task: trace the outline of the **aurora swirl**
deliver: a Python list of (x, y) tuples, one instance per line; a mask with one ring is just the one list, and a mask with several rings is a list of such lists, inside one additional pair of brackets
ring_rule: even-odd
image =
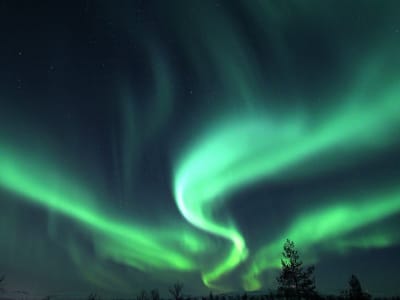
[[(342, 283), (327, 280), (330, 271), (323, 268), (332, 257), (343, 267), (356, 255), (384, 254), (399, 248), (400, 240), (399, 227), (400, 203), (399, 172), (400, 126), (399, 3), (390, 0), (385, 7), (371, 1), (355, 1), (345, 6), (336, 2), (300, 4), (295, 1), (236, 2), (222, 1), (127, 2), (118, 7), (106, 1), (90, 2), (81, 8), (60, 5), (66, 13), (50, 5), (44, 9), (42, 23), (49, 24), (59, 17), (63, 21), (42, 31), (41, 23), (27, 30), (33, 19), (17, 6), (6, 2), (4, 20), (11, 24), (24, 24), (23, 29), (8, 33), (2, 55), (4, 68), (0, 89), (0, 268), (10, 275), (11, 287), (25, 286), (37, 293), (87, 292), (96, 289), (106, 293), (126, 295), (159, 285), (164, 288), (178, 279), (195, 292), (260, 291), (275, 287), (274, 277), (279, 267), (282, 244), (288, 238), (295, 240), (306, 262), (316, 264), (326, 291)], [(376, 260), (386, 267), (399, 258), (388, 255), (387, 259)], [(75, 24), (66, 15), (75, 16), (82, 11), (81, 23)], [(384, 283), (366, 279), (372, 290)], [(49, 42), (60, 32), (62, 37), (53, 44)], [(60, 267), (66, 272), (51, 277)], [(31, 285), (27, 284), (32, 276), (36, 278)], [(377, 272), (372, 265), (368, 272)]]

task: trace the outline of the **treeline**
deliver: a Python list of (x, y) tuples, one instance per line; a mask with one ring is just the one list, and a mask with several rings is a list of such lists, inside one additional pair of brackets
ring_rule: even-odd
[[(172, 300), (324, 300), (372, 300), (373, 297), (362, 289), (361, 283), (355, 275), (351, 275), (348, 283), (348, 287), (342, 291), (339, 295), (323, 295), (318, 292), (315, 283), (314, 266), (309, 266), (305, 268), (293, 241), (287, 239), (283, 246), (281, 262), (281, 271), (278, 277), (276, 278), (278, 286), (276, 291), (271, 291), (267, 294), (251, 295), (246, 294), (233, 296), (234, 295), (214, 295), (211, 293), (205, 297), (185, 297), (183, 293), (183, 284), (179, 283), (174, 284), (169, 290)], [(160, 300), (158, 293), (152, 291), (150, 296), (143, 291), (135, 300)], [(377, 300), (400, 300), (400, 296), (389, 298), (373, 298)], [(95, 297), (88, 300), (98, 300)]]
[[(162, 299), (158, 290), (154, 289), (148, 292), (143, 289), (136, 297), (130, 298), (115, 298), (110, 300), (373, 300), (400, 300), (400, 296), (392, 297), (373, 297), (362, 289), (361, 283), (355, 275), (351, 275), (348, 283), (348, 287), (342, 291), (339, 295), (323, 295), (318, 292), (315, 285), (314, 266), (303, 267), (303, 263), (293, 241), (287, 239), (283, 247), (281, 262), (281, 271), (279, 275), (276, 279), (278, 285), (277, 289), (266, 294), (248, 295), (247, 293), (235, 295), (214, 295), (211, 291), (208, 296), (196, 297), (188, 296), (183, 293), (184, 284), (178, 282), (171, 286), (168, 290), (170, 297), (166, 299)], [(92, 293), (85, 299), (90, 300), (103, 300), (98, 294)], [(0, 279), (0, 293), (4, 291), (2, 284), (5, 278), (3, 275)], [(61, 299), (56, 296), (46, 296), (43, 300)], [(0, 294), (0, 300), (2, 299)]]

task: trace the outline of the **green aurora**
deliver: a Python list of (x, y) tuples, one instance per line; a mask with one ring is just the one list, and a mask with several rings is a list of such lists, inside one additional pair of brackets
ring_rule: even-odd
[[(332, 1), (322, 4), (316, 1), (306, 7), (295, 1), (235, 2), (230, 9), (226, 1), (221, 8), (212, 1), (177, 2), (173, 5), (159, 3), (156, 12), (168, 33), (156, 33), (144, 23), (138, 25), (142, 30), (132, 30), (131, 12), (102, 3), (102, 9), (111, 15), (124, 15), (115, 21), (128, 37), (138, 41), (149, 69), (149, 87), (143, 91), (140, 86), (141, 75), (137, 79), (116, 77), (115, 99), (109, 99), (99, 110), (110, 130), (110, 149), (100, 158), (95, 155), (83, 164), (78, 152), (68, 153), (67, 141), (59, 138), (60, 131), (48, 129), (33, 110), (24, 110), (12, 105), (0, 113), (0, 181), (2, 205), (28, 205), (48, 212), (48, 236), (52, 231), (51, 219), (71, 221), (93, 246), (94, 257), (92, 269), (80, 272), (84, 279), (108, 291), (117, 287), (131, 292), (129, 281), (117, 272), (104, 270), (110, 262), (167, 280), (188, 276), (201, 277), (202, 282), (193, 285), (226, 292), (240, 288), (249, 291), (266, 289), (275, 283), (265, 279), (279, 268), (282, 245), (286, 238), (294, 240), (305, 256), (306, 263), (319, 263), (327, 253), (347, 254), (355, 249), (383, 249), (399, 245), (400, 236), (390, 220), (400, 215), (400, 191), (398, 175), (375, 174), (376, 181), (362, 180), (345, 179), (352, 188), (326, 190), (298, 196), (301, 209), (291, 210), (289, 221), (274, 225), (274, 229), (262, 227), (253, 229), (262, 240), (255, 241), (248, 228), (235, 217), (241, 212), (231, 211), (231, 201), (246, 200), (246, 207), (258, 202), (274, 203), (279, 200), (265, 194), (256, 199), (244, 199), (235, 195), (259, 185), (268, 186), (276, 183), (316, 181), (338, 170), (347, 170), (377, 160), (400, 144), (400, 67), (397, 56), (400, 37), (393, 25), (398, 5), (394, 0), (384, 8), (372, 1), (354, 2), (346, 9)], [(169, 190), (158, 194), (150, 201), (143, 190), (164, 189), (137, 179), (144, 171), (142, 154), (164, 133), (166, 127), (169, 131), (163, 148), (152, 150), (150, 154), (164, 151), (168, 157)], [(299, 29), (300, 36), (319, 25), (318, 33), (326, 37), (331, 57), (321, 61), (308, 58), (310, 64), (323, 64), (306, 73), (298, 55), (301, 47), (292, 49), (290, 41), (302, 38), (289, 35), (295, 26), (304, 23), (305, 29)], [(182, 97), (178, 88), (188, 72), (193, 78), (196, 101), (192, 109), (179, 111), (180, 104), (189, 101), (189, 96)], [(75, 263), (83, 265), (85, 249), (71, 243), (65, 247)], [(184, 64), (176, 66), (163, 34), (174, 41)], [(152, 206), (174, 207), (155, 222), (151, 222)], [(359, 5), (368, 30), (351, 23), (352, 15)], [(85, 117), (66, 127), (71, 136), (80, 136)], [(103, 164), (116, 166), (111, 188), (107, 188)], [(11, 93), (3, 92), (0, 97), (5, 106), (13, 101)], [(115, 206), (111, 199), (131, 204), (127, 210)], [(30, 129), (22, 134), (14, 124), (25, 122)], [(4, 209), (2, 225), (14, 223)], [(263, 60), (263, 52), (269, 52), (272, 58)], [(335, 15), (344, 18), (343, 24), (338, 24)], [(144, 205), (148, 211), (145, 216), (139, 212)], [(301, 75), (309, 74), (310, 83)], [(315, 92), (309, 89), (315, 81)], [(249, 31), (258, 36), (253, 40)], [(319, 76), (329, 83), (318, 81)], [(85, 138), (77, 137), (77, 144)]]

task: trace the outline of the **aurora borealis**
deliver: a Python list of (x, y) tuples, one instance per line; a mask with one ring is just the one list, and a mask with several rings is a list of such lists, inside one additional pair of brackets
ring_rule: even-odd
[(2, 1), (0, 10), (3, 33), (0, 55), (0, 275), (5, 273), (9, 290), (28, 290), (33, 294), (84, 295), (94, 290), (109, 295), (132, 295), (143, 289), (159, 288), (161, 292), (176, 281), (184, 282), (187, 294), (240, 291), (264, 291), (275, 288), (283, 242), (288, 238), (294, 240), (305, 262), (316, 265), (317, 286), (322, 292), (335, 293), (344, 288), (351, 273), (356, 273), (369, 291), (378, 295), (400, 294), (397, 270), (400, 265), (400, 160), (400, 4), (396, 1), (311, 1), (123, 1), (119, 2), (86, 0), (57, 2)]

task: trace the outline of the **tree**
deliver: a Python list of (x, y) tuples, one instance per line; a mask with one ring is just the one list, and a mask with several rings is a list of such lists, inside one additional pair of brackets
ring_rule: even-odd
[(170, 289), (169, 287), (169, 292), (173, 297), (176, 300), (183, 300), (183, 296), (182, 292), (183, 288), (183, 284), (178, 282), (177, 281)]
[(351, 275), (351, 277), (349, 281), (349, 285), (350, 287), (349, 292), (350, 298), (358, 299), (363, 293), (361, 285), (358, 279), (355, 275)]
[(353, 274), (352, 274), (349, 281), (349, 289), (343, 292), (345, 298), (353, 300), (367, 300), (371, 298), (371, 296), (367, 293), (363, 292), (360, 282), (357, 277)]
[(159, 291), (157, 289), (153, 289), (152, 291), (151, 289), (151, 299), (154, 300), (160, 300), (160, 298)]
[(315, 279), (313, 275), (314, 271), (314, 266), (311, 266), (304, 270), (302, 265), (303, 265), (298, 252), (293, 241), (287, 239), (283, 247), (281, 263), (282, 268), (280, 276), (277, 278), (278, 284), (278, 289), (288, 300), (289, 298), (306, 299), (315, 298), (317, 294), (315, 290)]

